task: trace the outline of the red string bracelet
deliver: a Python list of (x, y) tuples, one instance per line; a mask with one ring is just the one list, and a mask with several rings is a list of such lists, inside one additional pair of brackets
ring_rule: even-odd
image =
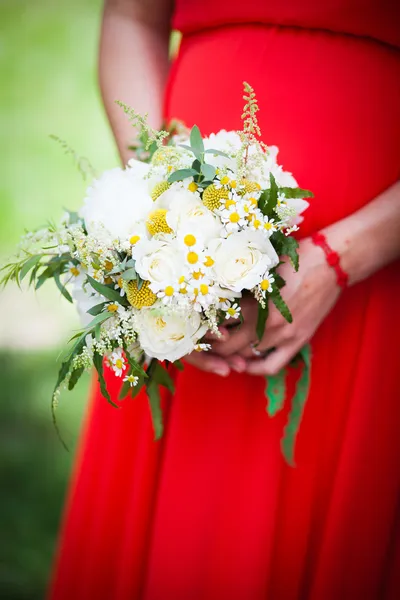
[(338, 285), (343, 288), (346, 288), (348, 284), (348, 275), (342, 268), (340, 264), (340, 258), (337, 252), (334, 251), (329, 245), (324, 234), (317, 232), (310, 236), (314, 244), (321, 247), (325, 254), (327, 262), (335, 271)]

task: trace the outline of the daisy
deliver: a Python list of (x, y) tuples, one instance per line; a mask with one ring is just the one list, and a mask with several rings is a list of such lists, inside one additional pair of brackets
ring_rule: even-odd
[(69, 262), (67, 265), (68, 273), (69, 273), (74, 277), (78, 277), (80, 273), (79, 265), (74, 264), (73, 262)]
[(125, 369), (126, 365), (126, 361), (123, 355), (123, 351), (121, 348), (117, 348), (116, 350), (111, 353), (109, 360), (109, 364), (116, 376), (121, 377)]
[(272, 274), (266, 273), (264, 276), (263, 280), (260, 282), (259, 287), (260, 291), (264, 296), (266, 292), (272, 292), (273, 286), (272, 284), (275, 282), (275, 278)]
[(226, 318), (238, 319), (240, 315), (241, 310), (240, 306), (236, 303), (235, 303), (230, 306), (224, 309), (226, 313)]
[(119, 278), (114, 286), (114, 289), (119, 290), (120, 294), (121, 298), (122, 297), (125, 295), (125, 291), (123, 285), (124, 282), (123, 281), (122, 277), (119, 277)]
[(131, 374), (130, 374), (123, 379), (124, 382), (129, 382), (131, 388), (137, 385), (139, 380), (139, 378), (138, 377)]

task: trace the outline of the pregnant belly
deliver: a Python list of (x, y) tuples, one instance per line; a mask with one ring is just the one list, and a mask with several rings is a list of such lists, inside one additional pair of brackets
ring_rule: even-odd
[(292, 171), (301, 186), (312, 189), (315, 195), (302, 230), (302, 235), (340, 219), (358, 209), (396, 181), (399, 177), (400, 101), (400, 52), (375, 41), (327, 32), (255, 25), (225, 27), (193, 34), (183, 39), (179, 55), (171, 70), (165, 101), (165, 113), (168, 118), (179, 118), (189, 126), (197, 123), (204, 134), (221, 129), (237, 129), (241, 127), (242, 97), (242, 83), (245, 79), (255, 88), (260, 106), (259, 120), (265, 143), (280, 147), (279, 160), (286, 170)]

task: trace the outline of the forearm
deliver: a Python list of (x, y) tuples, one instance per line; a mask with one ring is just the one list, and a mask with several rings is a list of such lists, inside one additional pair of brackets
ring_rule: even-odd
[(342, 267), (349, 276), (350, 285), (368, 277), (383, 267), (400, 257), (400, 181), (393, 185), (368, 204), (348, 217), (328, 227), (323, 230), (331, 247), (339, 253)]
[(154, 127), (160, 127), (162, 120), (162, 108), (164, 89), (169, 66), (168, 51), (170, 29), (169, 25), (171, 9), (169, 1), (159, 0), (106, 0), (101, 34), (99, 60), (99, 74), (100, 86), (105, 107), (116, 141), (122, 161), (126, 163), (131, 155), (128, 147), (136, 134), (122, 109), (114, 101), (120, 100), (129, 105), (142, 114), (148, 113), (148, 123)]

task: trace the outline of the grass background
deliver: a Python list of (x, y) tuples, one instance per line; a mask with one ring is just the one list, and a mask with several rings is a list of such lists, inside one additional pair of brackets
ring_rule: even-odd
[[(65, 140), (79, 154), (87, 157), (98, 170), (115, 166), (118, 160), (102, 107), (97, 86), (97, 46), (103, 0), (0, 0), (0, 125), (2, 148), (0, 164), (0, 263), (10, 256), (24, 229), (39, 226), (49, 218), (59, 219), (65, 206), (77, 208), (86, 188), (71, 160), (47, 135), (53, 133)], [(1, 532), (0, 597), (5, 600), (36, 600), (44, 597), (65, 492), (86, 400), (89, 381), (87, 376), (72, 393), (62, 395), (58, 412), (59, 427), (72, 450), (68, 455), (58, 441), (51, 421), (50, 398), (58, 368), (57, 359), (66, 332), (74, 326), (76, 316), (64, 306), (56, 292), (42, 288), (36, 296), (11, 287), (0, 296), (0, 471), (1, 478), (0, 519)]]

